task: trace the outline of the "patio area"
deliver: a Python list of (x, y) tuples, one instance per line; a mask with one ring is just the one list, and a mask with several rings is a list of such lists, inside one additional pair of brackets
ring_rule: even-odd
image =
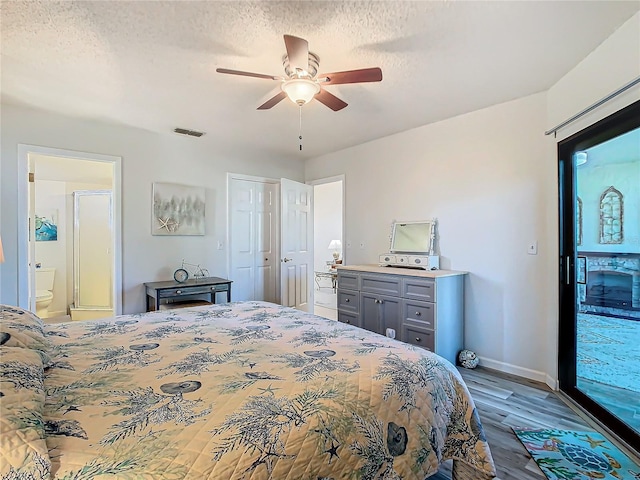
[(624, 319), (580, 312), (577, 321), (577, 372), (578, 388), (600, 403), (640, 433), (640, 319)]

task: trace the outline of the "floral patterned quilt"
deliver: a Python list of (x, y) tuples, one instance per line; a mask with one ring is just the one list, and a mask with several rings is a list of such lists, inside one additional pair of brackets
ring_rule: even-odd
[[(9, 416), (9, 403), (1, 403), (3, 432), (0, 471), (2, 478), (103, 479), (289, 479), (293, 480), (348, 479), (423, 479), (435, 473), (443, 460), (455, 459), (477, 478), (492, 478), (496, 472), (475, 406), (457, 370), (449, 362), (429, 352), (355, 327), (266, 302), (242, 302), (122, 316), (106, 320), (47, 325), (42, 328), (43, 340), (34, 335), (10, 346), (20, 334), (19, 325), (32, 314), (0, 308), (0, 329), (2, 375), (0, 402), (6, 402), (7, 394), (33, 390), (33, 398)], [(10, 358), (5, 349), (38, 351), (34, 356)], [(13, 430), (29, 442), (26, 448), (16, 449), (19, 440), (6, 440)], [(22, 374), (17, 366), (26, 361)]]

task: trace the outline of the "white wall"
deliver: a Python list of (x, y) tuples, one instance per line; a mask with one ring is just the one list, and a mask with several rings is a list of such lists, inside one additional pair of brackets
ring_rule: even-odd
[[(545, 381), (546, 330), (549, 307), (544, 286), (548, 280), (548, 271), (554, 260), (550, 255), (549, 245), (558, 240), (549, 234), (549, 222), (545, 216), (548, 203), (556, 208), (557, 196), (548, 197), (546, 184), (555, 181), (555, 158), (544, 158), (545, 94), (538, 94), (398, 134), (308, 161), (306, 172), (307, 180), (344, 173), (346, 177), (346, 236), (349, 264), (375, 263), (380, 253), (387, 251), (391, 220), (418, 220), (436, 217), (439, 222), (439, 245), (442, 268), (467, 271), (465, 302), (466, 312), (465, 346), (477, 352), (488, 365)], [(527, 255), (527, 243), (538, 241), (538, 256)]]
[(342, 240), (342, 226), (343, 222), (342, 215), (343, 211), (342, 198), (342, 181), (314, 185), (314, 267), (315, 271), (326, 271), (327, 268), (326, 261), (333, 261), (333, 250), (327, 249), (330, 242), (335, 239)]
[[(23, 228), (24, 220), (17, 217), (18, 185), (18, 171), (17, 144), (26, 144), (118, 156), (122, 156), (123, 313), (141, 312), (144, 307), (143, 282), (169, 279), (183, 258), (203, 265), (215, 276), (226, 276), (226, 250), (216, 250), (217, 240), (226, 241), (226, 171), (274, 178), (285, 177), (299, 181), (303, 180), (304, 163), (267, 157), (245, 158), (224, 155), (218, 151), (214, 131), (199, 139), (178, 136), (172, 133), (158, 134), (122, 126), (83, 120), (15, 106), (2, 105), (1, 118), (1, 192), (0, 227), (6, 260), (1, 269), (0, 303), (16, 304), (18, 299), (18, 268), (17, 255), (18, 227)], [(153, 182), (170, 182), (206, 187), (206, 236), (181, 237), (151, 236), (151, 190)]]
[[(640, 11), (620, 27), (573, 69), (549, 89), (547, 96), (547, 113), (546, 130), (550, 129), (605, 97), (619, 88), (640, 76)], [(640, 100), (640, 87), (636, 86), (620, 96), (595, 110), (559, 131), (556, 140), (559, 141), (632, 103), (636, 100)]]

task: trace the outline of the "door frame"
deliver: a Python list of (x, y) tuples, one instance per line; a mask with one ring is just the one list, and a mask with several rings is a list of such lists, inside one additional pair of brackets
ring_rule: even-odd
[(226, 261), (227, 278), (231, 273), (231, 259), (232, 253), (230, 244), (231, 238), (231, 206), (232, 202), (230, 185), (233, 180), (243, 180), (276, 185), (277, 190), (276, 195), (275, 221), (276, 249), (275, 253), (278, 260), (275, 270), (276, 294), (276, 298), (280, 298), (281, 294), (280, 281), (280, 268), (281, 248), (280, 227), (281, 223), (280, 214), (280, 179), (227, 172), (226, 193), (226, 203), (227, 201), (226, 212), (227, 216), (226, 221), (226, 235), (225, 240), (227, 248)]
[(342, 182), (342, 236), (341, 241), (343, 246), (342, 251), (342, 256), (343, 264), (346, 265), (347, 257), (346, 230), (346, 178), (345, 174), (336, 175), (308, 181), (304, 182), (309, 185), (313, 186), (340, 181)]
[(25, 144), (18, 144), (18, 179), (22, 178), (18, 183), (17, 213), (18, 219), (17, 248), (18, 306), (29, 309), (30, 300), (29, 291), (35, 292), (35, 265), (29, 265), (29, 219), (30, 215), (29, 206), (29, 175), (30, 165), (29, 158), (30, 154), (37, 154), (72, 159), (111, 163), (113, 167), (113, 183), (112, 187), (113, 195), (112, 211), (113, 219), (113, 281), (112, 290), (114, 314), (118, 315), (122, 313), (122, 243), (121, 214), (121, 165), (122, 157), (102, 154), (84, 152)]
[(576, 227), (574, 202), (576, 198), (576, 170), (572, 160), (573, 152), (585, 149), (640, 126), (640, 100), (630, 105), (557, 143), (559, 202), (559, 315), (558, 382), (560, 391), (566, 394), (591, 416), (636, 451), (640, 451), (640, 435), (590, 397), (577, 388), (576, 370), (577, 342), (576, 332), (577, 276), (575, 260), (577, 255), (576, 240)]

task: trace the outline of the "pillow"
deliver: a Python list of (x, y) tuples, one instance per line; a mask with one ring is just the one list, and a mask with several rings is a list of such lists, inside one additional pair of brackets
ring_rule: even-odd
[(51, 463), (45, 439), (43, 413), (45, 400), (43, 363), (38, 351), (24, 348), (0, 346), (0, 410), (2, 414), (0, 418), (0, 478), (29, 478), (46, 479), (50, 478)]
[(27, 348), (39, 350), (46, 352), (50, 347), (50, 343), (44, 333), (42, 320), (32, 313), (23, 309), (6, 305), (0, 305), (0, 345)]

